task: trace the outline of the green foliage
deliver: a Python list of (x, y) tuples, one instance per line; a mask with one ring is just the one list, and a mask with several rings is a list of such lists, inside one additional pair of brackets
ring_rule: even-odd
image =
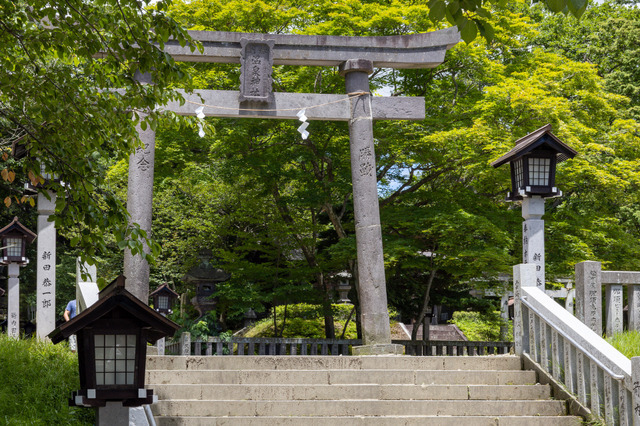
[[(5, 152), (13, 143), (25, 148), (27, 157), (15, 164), (5, 163), (11, 169), (2, 173), (4, 182), (43, 184), (45, 174), (55, 175), (61, 180), (48, 182), (47, 187), (65, 196), (58, 196), (54, 218), (57, 226), (86, 259), (93, 263), (97, 254), (107, 252), (109, 239), (114, 237), (119, 249), (129, 248), (134, 252), (142, 252), (143, 242), (148, 242), (154, 255), (159, 249), (137, 225), (129, 225), (125, 205), (103, 181), (112, 159), (126, 159), (140, 144), (135, 126), (156, 128), (162, 114), (155, 107), (181, 98), (172, 85), (190, 86), (188, 76), (162, 49), (170, 37), (183, 45), (190, 44), (190, 37), (176, 22), (164, 15), (171, 1), (154, 2), (153, 10), (144, 10), (142, 2), (107, 0), (96, 3), (77, 0), (65, 1), (36, 1), (0, 1), (0, 67), (4, 70), (0, 75), (0, 144)], [(137, 71), (151, 74), (155, 85), (143, 85), (134, 78)], [(12, 201), (33, 206), (33, 202), (16, 195), (3, 199), (8, 207)]]
[(10, 338), (3, 334), (0, 337), (0, 408), (0, 423), (8, 425), (50, 425), (54, 424), (77, 425), (92, 425), (95, 421), (95, 410), (88, 408), (68, 407), (68, 399), (72, 392), (80, 388), (77, 355), (69, 351), (68, 346), (64, 343), (56, 345), (38, 340), (19, 340)]
[(598, 73), (604, 80), (607, 90), (628, 97), (630, 102), (632, 114), (636, 119), (640, 118), (640, 56), (637, 51), (640, 44), (640, 9), (638, 3), (610, 0), (603, 2), (593, 2), (580, 20), (561, 15), (549, 16), (539, 9), (532, 10), (531, 16), (535, 21), (540, 22), (540, 31), (534, 43), (562, 54), (574, 60), (592, 63), (598, 66)]
[[(276, 314), (278, 327), (281, 331), (283, 325), (286, 309), (286, 322), (282, 336), (286, 338), (313, 338), (320, 339), (325, 338), (323, 321), (324, 321), (322, 305), (296, 304), (276, 307)], [(273, 315), (259, 321), (249, 330), (245, 334), (246, 337), (274, 337), (273, 319)], [(352, 305), (335, 305), (331, 305), (336, 331), (336, 336), (341, 336), (344, 325), (353, 308)], [(347, 331), (345, 334), (345, 339), (353, 339), (357, 338), (354, 313), (347, 327)]]
[(606, 339), (610, 344), (624, 355), (629, 358), (640, 356), (640, 332), (636, 331), (627, 331), (625, 332), (616, 334)]
[(200, 318), (193, 319), (186, 315), (182, 317), (179, 313), (175, 313), (169, 316), (171, 320), (180, 325), (180, 329), (176, 332), (174, 337), (179, 337), (184, 332), (189, 332), (193, 340), (204, 338), (208, 336), (213, 336), (218, 335), (218, 330), (215, 311), (209, 311), (207, 314)]
[[(484, 313), (469, 311), (458, 311), (453, 313), (452, 322), (461, 330), (470, 341), (501, 341), (500, 328), (504, 325), (501, 317), (500, 312), (496, 311)], [(507, 341), (513, 341), (513, 323), (508, 320), (508, 326)]]
[[(436, 23), (446, 20), (451, 25), (457, 26), (463, 40), (468, 44), (477, 38), (478, 32), (488, 43), (493, 40), (495, 34), (492, 19), (492, 11), (496, 6), (503, 7), (509, 3), (504, 0), (468, 0), (464, 1), (454, 0), (428, 0), (429, 18)], [(547, 9), (554, 13), (570, 14), (578, 18), (584, 13), (588, 5), (588, 0), (534, 0), (533, 4), (538, 2), (545, 5)]]

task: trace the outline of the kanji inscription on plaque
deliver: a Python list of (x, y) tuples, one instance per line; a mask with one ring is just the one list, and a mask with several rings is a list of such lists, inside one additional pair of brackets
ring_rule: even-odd
[(267, 103), (273, 101), (272, 82), (272, 74), (273, 58), (272, 51), (274, 44), (274, 40), (253, 40), (241, 39), (241, 69), (239, 102), (247, 101), (262, 102)]

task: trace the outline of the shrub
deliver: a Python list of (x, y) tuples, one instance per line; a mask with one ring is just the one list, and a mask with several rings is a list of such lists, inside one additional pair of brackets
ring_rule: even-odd
[(90, 408), (68, 407), (68, 400), (72, 391), (80, 389), (77, 355), (71, 352), (65, 343), (56, 345), (34, 339), (22, 340), (10, 338), (5, 335), (0, 335), (0, 423), (11, 425), (49, 425), (53, 424), (66, 425), (91, 425), (95, 423), (95, 410)]
[[(456, 311), (453, 315), (451, 322), (455, 324), (465, 335), (471, 341), (501, 341), (500, 328), (503, 321), (498, 311), (486, 313), (461, 311)], [(513, 341), (513, 323), (508, 321), (509, 328), (506, 341)]]
[[(286, 323), (282, 336), (286, 338), (315, 338), (320, 339), (325, 338), (324, 325), (324, 318), (321, 305), (302, 304), (297, 304), (287, 305), (287, 316)], [(340, 338), (345, 323), (353, 307), (352, 305), (337, 305), (332, 305), (332, 310), (334, 317), (334, 322), (336, 337)], [(246, 337), (274, 337), (273, 320), (273, 315), (270, 316), (256, 323), (252, 329), (245, 333)], [(355, 312), (351, 318), (344, 337), (347, 339), (353, 339), (357, 338)], [(278, 306), (276, 309), (277, 320), (279, 332), (283, 324), (285, 306)]]

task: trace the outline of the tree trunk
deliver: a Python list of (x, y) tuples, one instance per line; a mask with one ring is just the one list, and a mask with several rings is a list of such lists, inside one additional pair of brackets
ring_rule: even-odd
[(350, 321), (354, 313), (356, 308), (355, 305), (354, 306), (350, 312), (350, 313), (344, 325), (342, 333), (340, 339), (344, 339), (345, 338), (345, 334)]
[(284, 331), (286, 325), (287, 317), (288, 304), (285, 304), (285, 306), (283, 316), (283, 324), (280, 330), (280, 336), (275, 336), (278, 337), (283, 337)]
[(274, 302), (273, 309), (273, 317), (274, 333), (274, 337), (278, 337), (277, 315), (276, 310), (276, 305)]
[(428, 309), (430, 297), (430, 290), (436, 273), (436, 269), (432, 264), (432, 268), (428, 279), (427, 286), (423, 299), (421, 310), (412, 330), (411, 340), (416, 342), (419, 327), (426, 315)]
[(318, 282), (323, 290), (323, 309), (325, 332), (325, 337), (328, 339), (335, 339), (335, 330), (334, 319), (329, 296), (328, 288), (324, 279), (324, 274), (321, 272), (317, 274), (317, 278)]

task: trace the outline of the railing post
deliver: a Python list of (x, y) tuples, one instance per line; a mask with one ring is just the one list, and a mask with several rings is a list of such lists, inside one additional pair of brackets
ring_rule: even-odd
[(567, 296), (565, 300), (565, 309), (572, 314), (575, 315), (574, 310), (575, 292), (575, 288), (572, 288), (568, 290), (568, 292)]
[(634, 357), (630, 359), (632, 364), (632, 404), (633, 426), (640, 426), (640, 357)]
[(525, 348), (528, 350), (529, 343), (524, 341), (525, 332), (524, 327), (528, 327), (528, 318), (525, 320), (522, 315), (522, 305), (521, 301), (522, 293), (522, 287), (536, 287), (536, 278), (537, 276), (536, 265), (532, 264), (520, 264), (513, 267), (514, 301), (514, 348), (516, 355), (522, 355)]
[(629, 285), (628, 288), (628, 306), (629, 322), (628, 329), (631, 330), (640, 331), (640, 285)]
[(164, 356), (165, 354), (165, 338), (163, 337), (156, 342), (157, 351), (157, 355), (160, 356)]
[(587, 261), (576, 264), (575, 269), (576, 299), (576, 317), (580, 320), (600, 336), (602, 335), (602, 292), (601, 287), (602, 283), (601, 270), (601, 263), (593, 261)]
[(189, 332), (183, 332), (180, 339), (180, 355), (191, 355), (191, 336)]
[(618, 333), (622, 333), (623, 329), (623, 286), (618, 284), (613, 285), (606, 285), (605, 297), (606, 303), (606, 336), (612, 336)]
[(500, 337), (502, 341), (507, 340), (508, 336), (507, 337), (509, 326), (508, 328), (509, 320), (509, 312), (508, 305), (509, 297), (507, 289), (507, 283), (505, 283), (503, 289), (503, 294), (501, 298), (501, 305), (500, 314), (501, 318), (500, 333)]

